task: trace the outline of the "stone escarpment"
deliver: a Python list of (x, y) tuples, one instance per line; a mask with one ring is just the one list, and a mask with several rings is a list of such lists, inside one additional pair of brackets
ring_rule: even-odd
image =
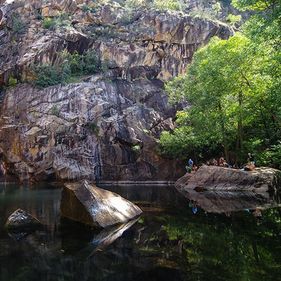
[[(18, 84), (3, 91), (0, 127), (0, 148), (8, 169), (23, 180), (56, 177), (60, 179), (73, 179), (87, 178), (95, 180), (167, 180), (178, 178), (182, 171), (180, 164), (176, 161), (163, 158), (157, 152), (157, 140), (164, 129), (169, 130), (173, 128), (173, 120), (176, 109), (168, 105), (167, 97), (163, 89), (163, 82), (183, 72), (198, 47), (207, 43), (212, 36), (227, 38), (232, 34), (232, 30), (222, 23), (209, 20), (195, 19), (180, 12), (161, 12), (153, 9), (141, 10), (128, 10), (113, 1), (105, 6), (91, 1), (68, 1), (15, 1), (11, 4), (3, 4), (0, 8), (0, 84), (6, 88), (14, 79)], [(77, 79), (77, 83), (53, 86), (41, 90), (31, 85), (36, 73), (32, 72), (32, 64), (49, 64), (56, 65), (60, 63), (59, 53), (63, 51), (83, 53), (88, 50), (94, 50), (104, 66), (98, 73)], [(51, 29), (45, 29), (42, 18), (54, 19), (58, 23)], [(67, 20), (61, 19), (67, 13)]]

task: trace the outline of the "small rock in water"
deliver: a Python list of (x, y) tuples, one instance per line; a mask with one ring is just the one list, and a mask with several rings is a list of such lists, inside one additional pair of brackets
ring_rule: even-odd
[(10, 230), (16, 230), (20, 229), (33, 228), (38, 227), (42, 225), (39, 220), (32, 216), (32, 215), (21, 209), (18, 209), (10, 215), (6, 222), (5, 227)]

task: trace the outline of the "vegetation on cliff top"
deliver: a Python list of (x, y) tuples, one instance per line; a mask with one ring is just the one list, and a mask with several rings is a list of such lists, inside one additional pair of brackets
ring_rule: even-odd
[(175, 157), (192, 155), (202, 159), (223, 154), (232, 163), (243, 163), (246, 159), (248, 152), (254, 153), (259, 164), (270, 164), (280, 168), (281, 158), (281, 147), (280, 143), (281, 135), (281, 71), (280, 67), (281, 55), (280, 49), (281, 39), (280, 16), (281, 6), (279, 1), (247, 0), (236, 0), (232, 3), (237, 7), (244, 10), (255, 10), (255, 14), (243, 26), (241, 32), (226, 41), (215, 38), (206, 46), (200, 49), (195, 56), (185, 75), (177, 78), (167, 84), (167, 88), (172, 102), (184, 99), (188, 100), (192, 106), (179, 113), (177, 121), (178, 126), (174, 132), (163, 132), (160, 142), (163, 153)]

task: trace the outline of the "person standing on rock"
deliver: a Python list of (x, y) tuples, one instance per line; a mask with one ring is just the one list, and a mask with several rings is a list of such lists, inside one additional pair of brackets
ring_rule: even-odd
[(193, 165), (194, 163), (192, 159), (190, 158), (188, 161), (188, 165), (186, 166), (187, 172), (189, 172), (190, 173), (193, 169)]

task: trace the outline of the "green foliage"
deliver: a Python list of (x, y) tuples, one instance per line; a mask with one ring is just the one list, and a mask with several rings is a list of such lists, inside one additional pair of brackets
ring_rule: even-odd
[(52, 18), (46, 17), (48, 18), (44, 18), (43, 21), (42, 26), (43, 24), (43, 28), (52, 30), (54, 29), (56, 25), (56, 21)]
[(36, 74), (35, 85), (41, 88), (45, 88), (46, 87), (55, 85), (66, 82), (69, 75), (65, 70), (63, 67), (50, 65), (51, 64), (46, 64), (42, 65), (38, 65), (33, 67), (33, 69)]
[(157, 9), (166, 10), (181, 10), (181, 6), (179, 1), (175, 0), (154, 0), (154, 5)]
[(94, 50), (89, 50), (82, 54), (78, 54), (78, 52), (70, 53), (66, 51), (65, 50), (62, 54), (64, 61), (64, 63), (69, 65), (70, 70), (72, 76), (76, 76), (92, 74), (96, 73), (101, 70), (101, 63)]
[[(221, 40), (217, 38), (213, 38), (208, 45), (200, 49), (195, 55), (192, 63), (188, 68), (186, 74), (173, 80), (166, 85), (166, 89), (169, 94), (171, 103), (186, 99), (193, 105), (186, 110), (185, 122), (178, 122), (178, 127), (173, 133), (164, 132), (161, 137), (160, 143), (163, 153), (177, 157), (183, 153), (187, 154), (192, 151), (206, 156), (206, 147), (210, 147), (207, 152), (220, 150), (224, 152), (226, 158), (242, 164), (248, 152), (253, 152), (260, 155), (265, 159), (270, 159), (277, 167), (278, 152), (271, 147), (264, 155), (260, 152), (276, 144), (281, 137), (281, 71), (280, 36), (279, 16), (272, 11), (273, 6), (264, 7), (260, 1), (236, 1), (237, 5), (255, 5), (255, 9), (260, 11), (263, 7), (263, 14), (255, 14), (243, 27), (243, 33), (238, 33), (227, 40)], [(273, 9), (279, 9), (280, 4), (276, 4)], [(236, 159), (231, 159), (234, 154)]]
[(58, 27), (65, 27), (70, 26), (71, 21), (70, 23), (69, 15), (65, 13), (63, 13), (58, 16), (50, 18), (52, 17), (49, 17), (43, 18), (43, 23), (42, 21), (43, 28), (51, 30), (55, 30)]
[(51, 109), (51, 114), (56, 116), (59, 117), (59, 113), (60, 113), (58, 108), (55, 104)]
[(221, 12), (222, 8), (220, 3), (218, 2), (217, 2), (213, 4), (212, 7), (213, 11), (217, 14), (219, 14)]
[(125, 7), (131, 9), (136, 9), (142, 7), (150, 7), (162, 10), (181, 10), (181, 1), (179, 0), (126, 0), (125, 3)]
[[(188, 154), (197, 160), (201, 159), (208, 156), (210, 157), (216, 154), (219, 149), (218, 147), (217, 138), (218, 136), (214, 134), (208, 130), (205, 131), (205, 134), (197, 134), (193, 126), (189, 125), (189, 118), (186, 112), (178, 112), (177, 118), (177, 122), (178, 127), (174, 131), (170, 132), (165, 131), (161, 134), (160, 141), (160, 152), (165, 155), (171, 158), (185, 159)], [(185, 121), (183, 124), (183, 119)]]
[[(181, 209), (181, 217), (168, 217), (163, 224), (163, 229), (167, 234), (169, 240), (175, 241), (175, 245), (183, 244), (183, 255), (186, 259), (185, 266), (190, 280), (274, 280), (280, 276), (280, 251), (274, 251), (275, 247), (279, 248), (280, 243), (278, 234), (281, 230), (280, 215), (280, 210), (277, 208), (262, 211), (263, 218), (258, 222), (253, 215), (241, 212), (232, 213), (231, 218), (221, 215), (216, 216), (199, 212), (193, 217), (187, 212)], [(244, 270), (235, 270), (238, 268)]]
[(90, 12), (91, 10), (91, 9), (88, 5), (84, 4), (82, 7), (82, 11), (85, 12)]
[(81, 62), (83, 65), (83, 71), (81, 71), (85, 74), (92, 74), (98, 72), (101, 68), (101, 63), (94, 50), (89, 50), (91, 51), (87, 51), (83, 56), (82, 54)]
[(35, 85), (42, 88), (54, 85), (61, 84), (69, 83), (75, 81), (75, 77), (86, 75), (94, 74), (101, 70), (101, 64), (94, 50), (88, 50), (83, 54), (79, 55), (76, 51), (72, 54), (68, 53), (70, 52), (64, 51), (58, 55), (60, 56), (59, 62), (55, 65), (46, 64), (33, 66), (33, 71), (36, 76)]
[(97, 136), (99, 135), (99, 129), (98, 125), (94, 122), (88, 122), (86, 125), (87, 128), (93, 133)]
[(281, 169), (281, 143), (277, 144), (272, 146), (261, 153), (257, 155), (257, 164), (263, 166), (271, 166), (278, 169)]
[(232, 25), (234, 25), (240, 22), (241, 22), (241, 15), (237, 15), (229, 14), (226, 19), (226, 21)]
[(18, 82), (17, 79), (12, 76), (10, 76), (8, 80), (8, 85), (9, 87), (13, 87), (17, 85)]
[(126, 0), (125, 5), (125, 7), (131, 9), (141, 7), (146, 5), (147, 4), (146, 2), (148, 1), (144, 0)]
[[(279, 1), (273, 0), (232, 0), (232, 2), (233, 6), (242, 11), (250, 10), (261, 11), (267, 10), (269, 8), (273, 7), (278, 4)], [(280, 6), (280, 3), (279, 4)]]
[(12, 28), (13, 32), (17, 34), (21, 34), (25, 32), (26, 30), (26, 25), (19, 15), (16, 14), (12, 16)]
[(132, 146), (132, 150), (135, 152), (139, 152), (141, 150), (141, 146), (137, 144)]

